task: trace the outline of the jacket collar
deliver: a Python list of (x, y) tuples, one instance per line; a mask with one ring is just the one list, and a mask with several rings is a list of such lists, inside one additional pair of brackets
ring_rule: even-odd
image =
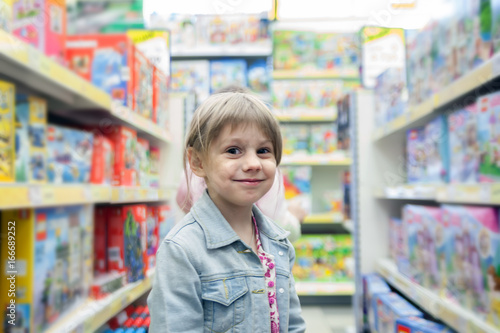
[[(190, 211), (194, 218), (200, 225), (204, 231), (208, 249), (214, 249), (228, 245), (240, 239), (221, 213), (217, 206), (213, 202), (206, 189), (200, 198), (194, 205)], [(262, 214), (258, 207), (254, 203), (252, 210), (257, 222), (260, 234), (277, 241), (285, 239), (290, 233), (269, 220), (266, 216)]]

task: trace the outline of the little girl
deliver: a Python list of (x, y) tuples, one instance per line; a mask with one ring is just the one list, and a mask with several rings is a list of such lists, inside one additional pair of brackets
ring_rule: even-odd
[(305, 332), (305, 323), (301, 315), (300, 303), (294, 287), (294, 280), (291, 271), (295, 257), (294, 248), (286, 238), (288, 233), (262, 214), (255, 204), (273, 185), (276, 169), (281, 160), (282, 142), (279, 125), (267, 107), (258, 99), (250, 94), (229, 92), (212, 95), (195, 112), (187, 137), (184, 158), (194, 174), (205, 179), (207, 189), (180, 223), (176, 225), (163, 241), (157, 253), (157, 266), (152, 290), (147, 299), (151, 314), (150, 332), (230, 332), (251, 333)]

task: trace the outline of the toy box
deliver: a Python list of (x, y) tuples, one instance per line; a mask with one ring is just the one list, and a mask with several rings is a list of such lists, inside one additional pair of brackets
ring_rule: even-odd
[(169, 77), (171, 72), (170, 55), (170, 32), (166, 30), (128, 30), (127, 34), (139, 50), (150, 60), (154, 67), (158, 68), (163, 74)]
[(10, 33), (12, 29), (12, 0), (1, 0), (0, 3), (0, 29)]
[(450, 163), (450, 183), (477, 183), (479, 176), (479, 148), (477, 130), (477, 108), (476, 104), (472, 104), (462, 109), (454, 112), (448, 116), (449, 149)]
[(161, 205), (157, 206), (153, 206), (153, 212), (155, 217), (158, 221), (158, 225), (159, 243), (160, 244), (175, 224), (175, 217), (171, 208), (169, 205)]
[(491, 35), (493, 48), (493, 52), (496, 53), (500, 51), (500, 1), (498, 0), (491, 0), (490, 3), (491, 3), (492, 15), (492, 30)]
[[(497, 234), (492, 237), (492, 246), (490, 252), (492, 256), (492, 262), (484, 261), (486, 262), (482, 264), (488, 266), (482, 268), (486, 270), (486, 289), (488, 294), (487, 297), (488, 304), (487, 305), (487, 321), (496, 327), (500, 329), (500, 238)], [(487, 238), (483, 232), (483, 237), (479, 239), (484, 244)]]
[(16, 177), (15, 174), (15, 131), (16, 127), (15, 116), (15, 85), (2, 81), (0, 81), (0, 140), (0, 182), (14, 182)]
[(359, 75), (360, 47), (357, 34), (342, 33), (318, 33), (315, 37), (315, 64), (318, 69), (323, 70), (333, 71), (340, 76), (347, 77), (355, 77)]
[(90, 182), (94, 184), (107, 185), (111, 185), (113, 182), (114, 154), (114, 146), (112, 141), (98, 131), (94, 131), (94, 141), (92, 159), (91, 169)]
[(110, 272), (100, 274), (94, 277), (90, 290), (90, 297), (97, 300), (104, 298), (123, 287), (126, 283), (126, 272)]
[(47, 150), (48, 154), (47, 165), (47, 176), (50, 183), (62, 184), (63, 183), (88, 183), (90, 179), (90, 172), (93, 150), (93, 137), (92, 133), (58, 126), (49, 124), (47, 127)]
[(108, 211), (108, 207), (96, 207), (94, 213), (94, 272), (97, 276), (97, 274), (105, 273), (108, 271), (107, 258), (107, 227)]
[(311, 180), (312, 170), (311, 166), (301, 166), (293, 167), (282, 167), (281, 170), (283, 177), (285, 192), (285, 199), (288, 200), (298, 201), (304, 210), (308, 213), (310, 213), (312, 208), (311, 185)]
[(314, 45), (316, 34), (313, 32), (277, 30), (273, 32), (273, 66), (274, 70), (283, 70), (300, 69), (315, 68), (315, 50)]
[(141, 138), (137, 138), (136, 153), (136, 157), (137, 183), (138, 186), (149, 187), (150, 183), (149, 177), (150, 169), (149, 142), (145, 139)]
[(42, 183), (46, 182), (47, 176), (46, 163), (47, 165), (46, 134), (47, 110), (46, 101), (42, 99), (32, 96), (18, 94), (16, 97), (16, 182)]
[(442, 218), (442, 213), (440, 208), (436, 207), (413, 205), (405, 205), (403, 209), (403, 223), (406, 235), (408, 255), (411, 271), (408, 273), (411, 278), (423, 286), (433, 289), (437, 288), (439, 283), (438, 266), (436, 255), (435, 227)]
[(149, 186), (153, 188), (159, 188), (160, 180), (159, 182), (160, 176), (160, 151), (159, 147), (151, 146), (150, 149), (150, 155), (149, 153), (150, 161), (150, 171), (149, 175), (150, 181)]
[(146, 230), (147, 234), (146, 249), (146, 266), (145, 268), (146, 272), (150, 269), (155, 267), (156, 263), (156, 253), (159, 246), (159, 225), (158, 223), (159, 215), (155, 213), (156, 207), (150, 206), (146, 206)]
[(319, 285), (335, 282), (351, 282), (354, 278), (347, 262), (352, 259), (352, 240), (350, 235), (304, 235), (294, 243), (296, 254), (296, 260), (292, 272), (297, 283), (306, 282), (315, 282)]
[(143, 279), (145, 276), (146, 254), (146, 205), (127, 205), (129, 206), (113, 207), (109, 207), (108, 224), (108, 271), (126, 272), (127, 276), (127, 281), (130, 283)]
[(333, 153), (337, 148), (337, 134), (336, 132), (337, 128), (333, 124), (329, 125), (312, 125), (310, 129), (309, 154), (326, 154)]
[(114, 165), (113, 186), (137, 186), (136, 153), (137, 135), (135, 130), (122, 126), (115, 126), (110, 129), (110, 133), (106, 136), (112, 141), (115, 150), (114, 155)]
[(424, 132), (424, 140), (425, 162), (426, 171), (425, 174), (425, 182), (438, 184), (439, 183), (447, 183), (448, 181), (449, 167), (448, 144), (448, 135), (446, 117), (447, 116), (441, 115), (425, 125)]
[(374, 309), (372, 305), (372, 301), (375, 296), (380, 293), (390, 293), (391, 291), (388, 285), (383, 278), (376, 274), (375, 273), (363, 275), (363, 301), (364, 323), (367, 324), (372, 330), (375, 326), (374, 319)]
[(309, 152), (310, 130), (310, 126), (302, 124), (288, 124), (280, 126), (282, 130), (283, 144), (283, 155), (295, 155), (308, 154)]
[(413, 306), (407, 301), (396, 293), (379, 293), (373, 298), (372, 303), (374, 314), (374, 325), (373, 332), (395, 332), (396, 324), (397, 319), (405, 317), (423, 317), (423, 313)]
[(199, 60), (197, 61), (172, 61), (172, 71), (171, 86), (172, 92), (195, 92), (199, 103), (203, 102), (210, 94), (210, 62), (205, 60)]
[(272, 67), (268, 66), (268, 62), (263, 59), (258, 59), (249, 64), (248, 69), (247, 75), (248, 81), (248, 86), (253, 92), (260, 93), (269, 93), (270, 77), (270, 70), (272, 70)]
[(88, 80), (111, 95), (112, 99), (118, 101), (125, 106), (133, 107), (133, 102), (134, 88), (133, 84), (134, 58), (134, 47), (132, 41), (124, 34), (102, 34), (100, 35), (76, 35), (68, 36), (66, 44), (67, 48), (67, 60), (70, 68), (79, 75)]
[(19, 37), (39, 50), (51, 58), (62, 64), (65, 64), (65, 49), (66, 29), (66, 0), (37, 0), (28, 2), (20, 0), (13, 0), (13, 34)]
[(148, 119), (152, 119), (153, 103), (153, 73), (154, 67), (147, 57), (140, 52), (137, 47), (134, 47), (134, 61), (132, 79), (133, 83), (133, 104), (132, 109), (137, 113)]
[(419, 317), (405, 317), (396, 319), (396, 330), (393, 332), (400, 333), (453, 333), (453, 331), (445, 326)]
[(500, 93), (494, 93), (478, 98), (478, 108), (479, 106), (477, 129), (478, 134), (479, 154), (480, 167), (479, 168), (479, 182), (494, 182), (500, 180)]
[(418, 128), (416, 129), (411, 129), (407, 131), (407, 179), (409, 184), (416, 183), (420, 183), (425, 182), (426, 164), (426, 156), (424, 134), (424, 128)]
[(478, 1), (467, 1), (464, 12), (466, 23), (467, 32), (470, 32), (468, 40), (468, 44), (469, 69), (472, 69), (480, 65), (491, 58), (493, 54), (493, 45), (491, 36), (492, 24), (492, 6), (489, 1), (482, 0)]
[(429, 78), (432, 77), (432, 60), (431, 56), (432, 40), (432, 30), (429, 24), (428, 26), (415, 33), (410, 30), (406, 30), (406, 55), (407, 59), (406, 63), (407, 71), (407, 81), (409, 93), (409, 105), (417, 105), (428, 99), (432, 93), (431, 86)]
[(404, 259), (408, 257), (405, 238), (405, 234), (404, 227), (402, 219), (393, 217), (389, 221), (389, 245), (391, 258), (397, 263)]
[(152, 117), (154, 122), (158, 124), (162, 129), (169, 129), (169, 88), (169, 78), (158, 69), (155, 67), (153, 75), (153, 113)]
[(395, 119), (404, 113), (406, 110), (408, 99), (408, 94), (406, 86), (406, 74), (402, 68), (389, 68), (377, 76), (375, 85), (376, 107), (379, 115), (384, 115), (384, 118), (379, 119), (379, 123), (382, 125)]
[(242, 59), (236, 60), (215, 60), (210, 62), (210, 89), (211, 93), (213, 93), (220, 89), (221, 89), (230, 85), (245, 86), (247, 85), (247, 66), (246, 61)]
[(347, 94), (339, 99), (337, 104), (338, 114), (337, 125), (338, 145), (338, 149), (348, 151), (350, 150), (350, 114), (351, 108), (355, 107), (352, 105), (353, 101), (350, 94)]

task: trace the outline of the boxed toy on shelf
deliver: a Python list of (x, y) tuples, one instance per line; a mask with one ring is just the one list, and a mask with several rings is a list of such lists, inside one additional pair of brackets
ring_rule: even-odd
[(0, 116), (1, 114), (0, 124), (0, 182), (14, 182), (16, 177), (15, 172), (15, 131), (16, 127), (15, 114), (15, 85), (4, 81), (0, 81)]
[(373, 299), (379, 294), (386, 294), (392, 292), (388, 285), (383, 278), (378, 275), (374, 273), (369, 274), (362, 276), (363, 288), (363, 313), (364, 317), (363, 320), (364, 324), (371, 328), (375, 328), (375, 316), (373, 304)]
[[(16, 324), (16, 329), (22, 329), (32, 332), (41, 332), (63, 315), (63, 313), (83, 302), (88, 297), (92, 276), (92, 256), (93, 230), (91, 209), (83, 206), (70, 206), (61, 208), (28, 209), (7, 211), (2, 211), (2, 234), (7, 235), (9, 226), (15, 226), (16, 238), (24, 240), (23, 246), (16, 247), (16, 260), (11, 263), (9, 269), (2, 270), (2, 281), (0, 285), (3, 292), (2, 299), (2, 304), (4, 311), (8, 311), (7, 306), (13, 298), (9, 294), (9, 282), (8, 277), (16, 271)], [(9, 256), (8, 242), (3, 242), (1, 251), (2, 261), (7, 263)], [(2, 324), (2, 332), (6, 329)]]
[(247, 72), (248, 86), (250, 89), (252, 91), (259, 94), (265, 94), (269, 93), (270, 89), (271, 74), (272, 68), (268, 63), (268, 61), (263, 59), (258, 59), (249, 63)]
[(111, 95), (112, 99), (118, 101), (124, 106), (133, 107), (134, 85), (133, 77), (134, 69), (134, 45), (128, 36), (124, 34), (103, 34), (99, 35), (75, 35), (67, 36), (66, 47), (67, 47), (66, 56), (69, 66), (74, 72), (91, 82)]
[(32, 183), (45, 183), (47, 180), (47, 144), (46, 139), (47, 105), (45, 100), (34, 96), (17, 94), (16, 99), (16, 136), (16, 182), (21, 183), (27, 182)]
[(426, 181), (426, 155), (424, 133), (424, 128), (417, 128), (415, 129), (411, 129), (407, 131), (407, 145), (406, 149), (407, 157), (407, 180), (409, 184), (418, 183), (422, 183)]
[(107, 232), (108, 210), (108, 206), (100, 206), (95, 208), (94, 213), (94, 272), (96, 275), (101, 273), (105, 273), (108, 271), (107, 254)]
[(295, 31), (277, 30), (273, 32), (273, 52), (274, 70), (310, 69), (315, 69), (315, 50), (314, 46), (316, 35), (314, 32), (306, 31)]
[(319, 125), (312, 125), (310, 129), (309, 154), (327, 154), (332, 153), (337, 150), (337, 137), (336, 128), (335, 124), (323, 124)]
[(408, 94), (406, 86), (406, 74), (402, 68), (389, 68), (376, 77), (375, 92), (375, 96), (376, 108), (375, 106), (376, 122), (377, 126), (382, 126), (403, 114), (406, 110), (408, 99)]
[(311, 126), (304, 124), (282, 124), (281, 128), (283, 140), (283, 155), (299, 155), (308, 154), (310, 150), (309, 148), (310, 134)]
[(136, 204), (138, 205), (131, 205), (115, 207), (110, 207), (108, 211), (107, 249), (108, 257), (108, 271), (126, 272), (128, 283), (144, 279), (146, 271), (146, 250), (145, 246), (147, 242), (146, 221), (146, 205)]
[(114, 158), (113, 186), (137, 186), (136, 156), (137, 134), (135, 130), (122, 126), (114, 126), (110, 129), (110, 133), (106, 135), (113, 143), (115, 151)]
[(322, 70), (333, 71), (337, 72), (339, 76), (344, 76), (351, 77), (359, 75), (360, 59), (360, 49), (358, 37), (356, 34), (348, 33), (318, 33), (315, 38), (316, 64), (316, 68)]
[(216, 60), (210, 61), (210, 92), (213, 93), (222, 88), (226, 87), (230, 85), (243, 86), (247, 86), (247, 65), (245, 60), (241, 59), (235, 59), (233, 60)]
[(94, 131), (94, 142), (92, 158), (90, 180), (91, 184), (110, 185), (113, 183), (114, 157), (114, 146), (112, 141), (98, 131)]
[(478, 98), (478, 119), (477, 126), (479, 150), (479, 160), (480, 164), (479, 171), (479, 182), (494, 182), (500, 180), (500, 93), (494, 93)]
[(152, 116), (153, 122), (157, 123), (162, 129), (169, 129), (169, 95), (170, 77), (168, 77), (156, 67), (153, 74), (153, 110)]
[(350, 125), (350, 114), (351, 110), (355, 108), (354, 101), (351, 94), (347, 94), (341, 98), (337, 101), (338, 107), (337, 131), (338, 143), (337, 145), (339, 150), (349, 151), (351, 148)]
[(311, 212), (312, 205), (311, 188), (311, 183), (312, 167), (308, 166), (289, 166), (285, 167), (281, 167), (281, 172), (283, 176), (285, 192), (285, 199), (288, 200), (298, 201), (302, 207), (307, 213)]
[(437, 184), (441, 183), (446, 183), (449, 181), (448, 172), (449, 168), (448, 141), (448, 135), (447, 124), (445, 115), (441, 115), (425, 125), (423, 134), (425, 158), (425, 182)]
[(149, 159), (150, 157), (149, 170), (149, 186), (153, 188), (159, 188), (160, 180), (160, 174), (159, 176), (160, 168), (160, 148), (155, 146), (150, 146)]
[(146, 272), (150, 269), (155, 267), (156, 263), (156, 253), (160, 243), (159, 234), (159, 214), (157, 214), (158, 208), (153, 206), (146, 206), (146, 230), (147, 234), (146, 239), (146, 255), (145, 268)]
[(396, 324), (397, 319), (407, 317), (423, 317), (423, 313), (399, 295), (391, 292), (392, 293), (382, 293), (376, 294), (372, 301), (372, 305), (374, 313), (374, 327), (370, 327), (371, 332), (395, 332)]
[(136, 47), (134, 47), (134, 60), (132, 70), (133, 70), (132, 77), (133, 87), (132, 110), (147, 119), (152, 119), (153, 109), (153, 77), (154, 67), (150, 60)]
[(136, 164), (135, 168), (137, 173), (137, 186), (150, 187), (150, 181), (149, 177), (150, 171), (150, 145), (148, 141), (142, 138), (137, 138), (136, 152), (136, 156), (135, 158)]
[(135, 45), (151, 62), (153, 66), (159, 69), (162, 73), (168, 77), (170, 77), (171, 70), (170, 47), (170, 32), (166, 30), (140, 30), (132, 29), (127, 31), (127, 34), (131, 39)]
[(37, 49), (61, 64), (65, 64), (65, 53), (66, 49), (65, 45), (66, 37), (66, 0), (37, 0), (28, 2), (20, 0), (12, 0), (13, 16), (13, 20), (12, 24), (13, 30), (13, 34), (19, 37), (26, 42), (32, 45)]
[(93, 134), (89, 132), (49, 124), (47, 127), (47, 151), (48, 155), (47, 164), (47, 176), (49, 182), (58, 184), (67, 183), (88, 183), (90, 179), (91, 168), (93, 149)]
[(153, 213), (158, 224), (158, 232), (159, 242), (163, 241), (163, 240), (171, 229), (172, 229), (175, 224), (175, 218), (174, 213), (169, 205), (160, 205), (156, 206), (153, 206)]
[(418, 317), (412, 316), (410, 317), (404, 317), (396, 319), (395, 327), (396, 331), (394, 332), (415, 333), (453, 333), (454, 331), (441, 324)]
[(12, 0), (1, 0), (0, 3), (0, 29), (10, 33), (12, 29)]
[(172, 77), (171, 86), (172, 92), (195, 92), (199, 103), (205, 100), (210, 94), (210, 62), (206, 60), (184, 61), (176, 61), (172, 61)]

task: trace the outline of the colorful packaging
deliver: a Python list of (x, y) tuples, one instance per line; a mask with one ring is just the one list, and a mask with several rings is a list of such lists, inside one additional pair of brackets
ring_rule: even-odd
[(43, 183), (47, 181), (47, 151), (46, 136), (47, 106), (45, 100), (32, 96), (18, 94), (16, 97), (16, 182)]
[(258, 59), (249, 64), (248, 69), (247, 75), (248, 81), (248, 87), (254, 92), (263, 94), (264, 93), (269, 93), (270, 82), (271, 80), (270, 70), (273, 70), (268, 65), (266, 60), (262, 59)]
[(159, 226), (158, 222), (159, 216), (155, 211), (158, 208), (151, 206), (146, 206), (146, 230), (147, 234), (146, 247), (146, 265), (145, 270), (146, 272), (156, 266), (156, 253), (159, 246)]
[(423, 313), (413, 306), (407, 301), (396, 293), (379, 293), (381, 294), (376, 294), (372, 301), (372, 305), (374, 309), (374, 322), (375, 328), (371, 331), (378, 332), (395, 332), (396, 324), (397, 319), (407, 317), (423, 317)]
[(408, 130), (407, 135), (407, 179), (409, 184), (420, 183), (425, 182), (426, 178), (426, 156), (424, 134), (424, 129), (422, 128)]
[(13, 84), (2, 81), (0, 81), (0, 142), (0, 162), (0, 182), (14, 182), (16, 177), (15, 174), (15, 131), (16, 127), (15, 116), (15, 87)]
[(113, 207), (109, 207), (108, 224), (108, 271), (126, 272), (127, 276), (127, 281), (131, 283), (145, 278), (146, 254), (146, 205), (127, 205), (129, 206)]
[(20, 0), (13, 0), (13, 34), (19, 37), (39, 50), (49, 57), (64, 65), (65, 63), (65, 53), (66, 49), (65, 44), (67, 30), (66, 21), (66, 0), (36, 0), (31, 2), (27, 2)]
[(492, 255), (493, 263), (486, 261), (482, 263), (487, 266), (482, 268), (486, 270), (486, 288), (488, 295), (488, 302), (487, 307), (488, 313), (486, 318), (489, 323), (498, 328), (500, 328), (500, 237), (496, 234), (492, 239), (492, 244), (491, 249), (487, 247), (488, 240), (486, 235), (484, 232), (480, 238), (480, 243), (483, 247), (482, 250)]
[(100, 274), (94, 277), (91, 288), (90, 295), (92, 299), (100, 300), (108, 296), (123, 287), (126, 283), (126, 272), (111, 272), (107, 273)]
[(58, 126), (49, 124), (47, 127), (47, 150), (48, 154), (47, 165), (47, 174), (49, 182), (58, 184), (67, 183), (88, 183), (90, 179), (90, 172), (93, 150), (93, 137), (92, 133)]
[(389, 68), (376, 77), (375, 90), (375, 97), (377, 113), (384, 116), (379, 119), (378, 122), (380, 126), (395, 119), (401, 115), (406, 111), (408, 100), (408, 96), (406, 80), (406, 74), (402, 68)]
[(292, 155), (308, 154), (309, 152), (310, 130), (310, 126), (302, 124), (288, 124), (280, 126), (282, 130), (283, 144), (283, 155)]
[(338, 106), (338, 118), (337, 122), (338, 148), (340, 150), (349, 151), (351, 146), (350, 145), (350, 114), (351, 108), (355, 109), (354, 108), (352, 99), (350, 94), (347, 94), (339, 99), (337, 104)]
[(235, 85), (243, 87), (247, 85), (247, 65), (245, 60), (241, 59), (235, 60), (216, 60), (210, 61), (210, 89), (211, 93), (213, 93), (220, 89), (224, 88), (230, 85)]
[(311, 125), (310, 129), (309, 154), (326, 154), (333, 153), (337, 148), (337, 128), (333, 124), (329, 125), (325, 124), (326, 125)]
[(113, 182), (114, 154), (114, 146), (112, 141), (108, 138), (102, 134), (97, 131), (94, 131), (94, 142), (92, 158), (90, 181), (93, 184), (107, 185), (111, 185)]
[(425, 162), (426, 171), (425, 176), (425, 182), (434, 184), (447, 183), (449, 178), (448, 175), (449, 175), (448, 136), (447, 124), (445, 115), (440, 115), (425, 126), (424, 131), (424, 140)]
[(148, 119), (152, 119), (153, 111), (153, 75), (154, 67), (147, 57), (141, 53), (137, 47), (134, 47), (134, 59), (133, 74), (132, 78), (133, 82), (133, 104), (132, 109), (137, 113)]
[(153, 188), (159, 188), (160, 166), (160, 149), (159, 147), (151, 146), (149, 155), (150, 159), (150, 171), (149, 175), (150, 181), (149, 186)]
[(405, 317), (396, 319), (396, 328), (395, 332), (402, 333), (452, 333), (453, 331), (445, 326), (419, 317)]
[(317, 33), (315, 39), (315, 50), (316, 66), (318, 69), (336, 72), (340, 77), (356, 77), (359, 75), (360, 59), (360, 50), (359, 39), (356, 33)]
[(480, 164), (479, 171), (479, 182), (494, 182), (500, 180), (500, 93), (493, 93), (479, 98), (478, 103), (479, 108), (477, 129), (478, 133), (479, 155)]
[(439, 284), (438, 264), (436, 254), (435, 227), (442, 218), (442, 213), (440, 208), (436, 207), (413, 205), (405, 205), (403, 209), (403, 222), (406, 233), (406, 239), (408, 243), (408, 257), (411, 270), (409, 273), (410, 277), (420, 284), (431, 289), (436, 289)]
[(76, 35), (68, 36), (66, 44), (67, 50), (67, 60), (71, 69), (79, 75), (88, 80), (111, 95), (112, 99), (118, 101), (125, 106), (133, 107), (134, 88), (133, 83), (134, 61), (134, 47), (132, 42), (125, 34), (107, 34), (103, 35)]
[(163, 241), (163, 240), (167, 235), (170, 230), (174, 227), (175, 223), (175, 217), (171, 208), (169, 205), (161, 205), (157, 206), (153, 206), (153, 212), (155, 217), (158, 221), (159, 238), (159, 242)]
[(107, 258), (107, 227), (108, 211), (108, 207), (96, 207), (94, 214), (94, 273), (99, 274), (105, 273), (108, 271)]
[(374, 332), (375, 324), (374, 307), (372, 306), (374, 297), (378, 294), (387, 293), (392, 292), (388, 285), (383, 278), (376, 274), (369, 274), (363, 275), (363, 303), (364, 319), (364, 323), (369, 325), (370, 329)]
[(10, 0), (1, 0), (0, 3), (0, 30), (3, 30), (9, 33), (11, 32), (12, 28), (12, 1)]
[(288, 167), (282, 167), (281, 170), (283, 177), (285, 192), (285, 199), (288, 200), (298, 201), (303, 209), (308, 213), (310, 213), (312, 208), (311, 185), (311, 180), (312, 170), (311, 166), (292, 166)]
[(315, 50), (314, 46), (316, 35), (314, 32), (277, 30), (273, 32), (273, 66), (274, 70), (306, 69), (315, 67)]
[(150, 181), (149, 177), (150, 171), (150, 151), (149, 146), (150, 148), (149, 142), (145, 139), (137, 137), (136, 154), (136, 158), (135, 156), (137, 175), (137, 186), (150, 187)]
[(137, 175), (135, 155), (136, 155), (137, 135), (135, 130), (122, 126), (115, 126), (110, 129), (110, 133), (106, 136), (112, 141), (115, 150), (114, 159), (114, 165), (113, 186), (137, 186)]
[(491, 0), (482, 0), (478, 1), (466, 1), (465, 12), (466, 27), (471, 30), (468, 40), (469, 70), (477, 67), (491, 58), (493, 54), (492, 31), (492, 6), (490, 3)]
[(166, 30), (128, 30), (127, 34), (141, 53), (145, 55), (150, 60), (154, 67), (158, 68), (163, 74), (169, 77), (171, 72), (170, 67), (170, 32)]
[(206, 60), (197, 60), (195, 61), (172, 61), (172, 77), (171, 86), (172, 92), (196, 92), (197, 100), (200, 103), (207, 99), (210, 94), (210, 62)]
[(477, 108), (476, 104), (472, 104), (462, 109), (454, 112), (448, 116), (449, 149), (450, 163), (450, 183), (477, 183), (479, 178), (479, 149), (477, 129)]
[(169, 111), (168, 107), (169, 103), (169, 78), (158, 69), (155, 67), (153, 75), (153, 113), (152, 117), (154, 122), (158, 124), (162, 129), (168, 129), (169, 123)]
[(500, 51), (500, 1), (498, 0), (491, 0), (490, 3), (491, 3), (492, 15), (492, 30), (491, 35), (493, 47), (493, 52), (496, 53)]
[(389, 245), (391, 258), (396, 262), (403, 260), (408, 257), (407, 253), (407, 249), (405, 246), (406, 243), (404, 238), (405, 236), (404, 226), (402, 220), (399, 218), (391, 217), (389, 223)]

